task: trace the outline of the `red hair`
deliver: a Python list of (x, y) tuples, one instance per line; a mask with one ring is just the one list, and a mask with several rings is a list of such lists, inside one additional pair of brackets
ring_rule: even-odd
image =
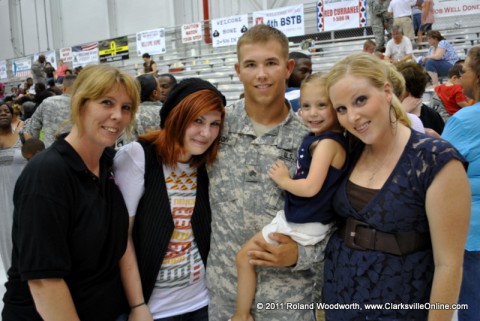
[(193, 155), (190, 161), (190, 166), (198, 168), (205, 164), (209, 165), (214, 162), (218, 151), (219, 143), (224, 122), (225, 114), (222, 98), (214, 91), (205, 89), (196, 92), (189, 95), (176, 105), (169, 114), (165, 122), (165, 128), (150, 132), (139, 137), (139, 140), (155, 144), (157, 152), (162, 159), (164, 164), (171, 167), (175, 167), (181, 155), (185, 153), (184, 146), (184, 137), (188, 126), (194, 122), (199, 117), (211, 111), (217, 111), (221, 112), (221, 124), (219, 134), (210, 147), (202, 155)]

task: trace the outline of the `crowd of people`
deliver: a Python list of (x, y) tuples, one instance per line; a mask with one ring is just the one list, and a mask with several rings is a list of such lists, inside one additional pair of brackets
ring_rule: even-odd
[[(391, 24), (392, 39), (383, 43), (374, 28), (375, 40), (366, 41), (364, 51), (341, 59), (325, 74), (315, 73), (309, 55), (289, 51), (288, 39), (280, 30), (262, 24), (249, 28), (236, 43), (237, 62), (234, 67), (243, 89), (242, 97), (229, 106), (223, 94), (211, 83), (196, 77), (178, 80), (171, 74), (158, 75), (157, 65), (149, 54), (144, 54), (144, 72), (138, 78), (110, 65), (91, 65), (71, 73), (63, 61), (55, 71), (41, 55), (32, 67), (33, 77), (0, 103), (0, 195), (3, 206), (1, 212), (0, 255), (8, 271), (2, 320), (113, 320), (197, 321), (316, 320), (319, 301), (326, 304), (325, 320), (452, 320), (454, 304), (460, 303), (458, 320), (479, 320), (480, 275), (479, 154), (480, 47), (471, 47), (464, 62), (459, 60), (453, 47), (431, 25), (432, 1), (371, 0), (371, 9), (384, 27)], [(425, 89), (447, 75), (449, 81), (434, 88), (442, 108), (425, 105), (422, 99)], [(417, 60), (413, 55), (413, 35), (426, 35), (430, 48), (426, 56)], [(369, 310), (367, 304), (379, 304)]]

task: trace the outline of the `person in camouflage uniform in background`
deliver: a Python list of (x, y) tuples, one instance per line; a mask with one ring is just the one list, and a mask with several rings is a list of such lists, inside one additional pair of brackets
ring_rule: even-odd
[[(387, 10), (391, 0), (367, 0), (368, 14), (367, 18), (370, 22), (375, 39), (376, 45), (375, 51), (379, 51), (384, 52), (386, 42), (391, 39), (391, 31), (393, 24), (393, 18), (387, 15)], [(385, 40), (385, 30), (387, 33), (387, 40)]]
[(70, 95), (73, 84), (76, 78), (76, 75), (69, 75), (64, 78), (63, 87), (63, 95), (53, 96), (46, 99), (38, 106), (32, 116), (27, 122), (23, 130), (26, 134), (39, 139), (42, 128), (44, 132), (43, 141), (47, 149), (56, 139), (59, 134), (70, 131), (72, 125), (70, 122), (70, 103), (71, 99)]
[(153, 75), (147, 74), (137, 76), (141, 89), (141, 103), (136, 118), (136, 123), (134, 131), (134, 135), (137, 137), (144, 134), (148, 131), (155, 130), (160, 128), (160, 110), (162, 106), (160, 99), (161, 89), (158, 80)]
[[(227, 321), (234, 311), (237, 286), (237, 276), (235, 262), (236, 254), (245, 243), (275, 217), (276, 213), (284, 207), (284, 194), (268, 176), (268, 169), (277, 159), (282, 159), (293, 173), (296, 161), (296, 151), (308, 130), (294, 113), (284, 97), (286, 82), (293, 69), (293, 60), (288, 60), (288, 41), (284, 34), (274, 28), (264, 25), (258, 25), (249, 29), (237, 42), (238, 63), (234, 66), (244, 88), (245, 98), (226, 108), (226, 117), (217, 160), (209, 170), (210, 186), (209, 194), (212, 213), (212, 229), (211, 244), (207, 267), (207, 282), (210, 297), (209, 321)], [(270, 236), (279, 243), (278, 247), (262, 241), (258, 244), (264, 251), (251, 251), (252, 264), (256, 265), (258, 274), (256, 295), (252, 313), (255, 320), (298, 321), (315, 321), (315, 311), (313, 307), (314, 276), (322, 261), (326, 240), (312, 246), (300, 246), (289, 237), (275, 233)]]

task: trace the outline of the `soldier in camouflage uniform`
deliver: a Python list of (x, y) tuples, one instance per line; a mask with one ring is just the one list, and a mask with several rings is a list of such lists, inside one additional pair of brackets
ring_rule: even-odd
[(160, 129), (160, 112), (162, 105), (160, 101), (161, 93), (160, 85), (157, 79), (151, 74), (144, 74), (137, 77), (137, 79), (140, 84), (141, 95), (141, 100), (134, 124), (132, 127), (131, 133), (122, 133), (118, 139), (115, 146), (120, 147), (136, 140), (138, 136), (144, 134), (148, 131)]
[(63, 87), (63, 95), (53, 96), (46, 99), (38, 106), (32, 116), (26, 124), (23, 130), (26, 134), (30, 135), (36, 138), (40, 138), (40, 133), (43, 127), (44, 135), (43, 141), (46, 148), (51, 145), (59, 134), (70, 131), (72, 126), (70, 122), (70, 97), (71, 89), (76, 78), (76, 75), (69, 75), (64, 78)]
[(376, 45), (375, 51), (384, 51), (386, 42), (385, 39), (385, 30), (387, 33), (387, 41), (391, 39), (391, 29), (393, 25), (393, 18), (387, 14), (387, 11), (391, 0), (367, 0), (368, 12), (368, 19), (370, 22), (375, 39)]
[[(248, 30), (237, 43), (237, 52), (239, 63), (235, 65), (236, 71), (244, 86), (245, 98), (226, 108), (226, 118), (217, 161), (209, 170), (210, 184), (210, 200), (212, 212), (212, 236), (207, 268), (207, 281), (210, 296), (209, 321), (227, 321), (234, 311), (237, 286), (235, 257), (242, 245), (274, 218), (278, 210), (284, 209), (284, 197), (282, 192), (268, 175), (268, 169), (276, 160), (281, 159), (294, 171), (296, 150), (308, 130), (294, 113), (284, 97), (286, 82), (293, 68), (293, 61), (288, 59), (288, 40), (280, 31), (265, 25), (258, 25)], [(255, 320), (298, 321), (315, 321), (315, 312), (312, 308), (315, 270), (319, 267), (326, 241), (313, 246), (299, 246), (287, 236), (279, 234), (270, 237), (280, 243), (277, 247), (264, 242), (259, 244), (264, 251), (252, 251), (252, 263), (259, 266), (255, 302), (252, 308), (252, 314)]]
[(141, 89), (141, 103), (137, 114), (134, 135), (138, 136), (143, 134), (150, 130), (160, 129), (160, 111), (162, 104), (160, 101), (160, 97), (161, 89), (158, 80), (153, 75), (147, 74), (137, 76)]

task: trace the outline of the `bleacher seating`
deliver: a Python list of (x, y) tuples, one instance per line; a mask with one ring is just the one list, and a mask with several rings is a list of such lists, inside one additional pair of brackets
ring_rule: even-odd
[[(166, 54), (161, 56), (155, 55), (153, 57), (157, 64), (159, 73), (170, 72), (179, 80), (189, 77), (200, 77), (211, 82), (224, 93), (230, 103), (238, 98), (243, 89), (234, 69), (234, 64), (237, 60), (234, 46), (219, 48), (212, 48), (210, 44), (199, 43), (197, 49), (186, 50), (185, 48), (179, 49), (174, 46), (168, 49)], [(373, 35), (357, 37), (317, 41), (307, 50), (301, 48), (302, 43), (290, 43), (290, 51), (302, 51), (311, 55), (313, 70), (317, 72), (328, 72), (333, 65), (341, 58), (352, 53), (362, 51), (364, 40), (373, 39)], [(460, 57), (464, 58), (469, 48), (480, 44), (480, 25), (467, 27), (462, 29), (440, 30), (443, 36), (454, 45)], [(111, 63), (135, 76), (142, 71), (143, 59), (137, 55), (134, 37), (129, 39), (130, 47), (130, 59)], [(428, 50), (428, 43), (421, 43), (422, 49), (414, 49), (414, 55), (418, 57), (426, 54)], [(14, 78), (4, 82), (7, 86), (7, 93), (11, 86), (15, 86), (23, 82), (23, 79)]]

